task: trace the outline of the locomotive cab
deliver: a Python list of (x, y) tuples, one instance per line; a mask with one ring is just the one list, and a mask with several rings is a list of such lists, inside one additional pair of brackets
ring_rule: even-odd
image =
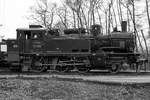
[(17, 38), (19, 46), (19, 52), (22, 53), (29, 53), (33, 51), (38, 51), (42, 50), (42, 46), (40, 45), (43, 43), (41, 43), (46, 36), (47, 34), (46, 29), (42, 28), (30, 28), (26, 29), (17, 29)]

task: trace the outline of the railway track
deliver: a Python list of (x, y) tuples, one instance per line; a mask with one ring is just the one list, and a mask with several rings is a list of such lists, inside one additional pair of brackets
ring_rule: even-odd
[(136, 72), (136, 70), (126, 70), (120, 71), (116, 73), (111, 73), (107, 70), (91, 70), (90, 72), (84, 73), (79, 73), (78, 71), (74, 70), (67, 72), (60, 72), (53, 70), (49, 70), (46, 72), (31, 72), (33, 71), (29, 72), (20, 72), (16, 70), (17, 71), (12, 71), (8, 69), (10, 68), (0, 68), (0, 75), (11, 74), (9, 75), (16, 74), (20, 74), (25, 75), (23, 74), (30, 75), (45, 75), (43, 74), (48, 75), (50, 74), (54, 75), (52, 74), (61, 75), (74, 75), (89, 76), (104, 75), (109, 75), (107, 76), (111, 75), (109, 76), (118, 75), (122, 75), (126, 76), (130, 75), (128, 76), (143, 75), (150, 75), (150, 71), (140, 70), (142, 71)]
[(12, 72), (8, 70), (0, 70), (0, 79), (16, 78), (27, 79), (44, 78), (52, 78), (65, 79), (73, 81), (79, 80), (91, 82), (109, 83), (126, 84), (145, 84), (150, 83), (150, 72), (144, 72), (137, 73), (134, 71), (123, 71), (116, 74), (111, 74), (106, 71), (104, 71), (92, 70), (91, 72), (87, 73), (78, 73), (74, 71), (74, 72), (63, 73), (59, 73), (54, 71), (50, 71), (41, 73), (33, 72)]

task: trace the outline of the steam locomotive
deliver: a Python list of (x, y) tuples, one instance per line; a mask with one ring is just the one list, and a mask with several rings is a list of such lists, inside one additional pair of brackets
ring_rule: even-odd
[(94, 25), (92, 26), (90, 32), (90, 36), (86, 31), (86, 30), (82, 28), (76, 29), (70, 29), (64, 30), (64, 34), (60, 35), (59, 31), (57, 29), (51, 30), (46, 29), (41, 27), (37, 25), (30, 25), (30, 27), (28, 28), (19, 28), (15, 31), (17, 31), (17, 38), (15, 39), (9, 39), (6, 41), (7, 49), (7, 56), (5, 56), (9, 65), (11, 70), (28, 71), (43, 72), (49, 70), (54, 70), (60, 72), (67, 72), (76, 69), (78, 72), (83, 73), (87, 72), (93, 69), (102, 69), (100, 70), (106, 69), (112, 72), (117, 72), (125, 64), (131, 65), (136, 63), (139, 56), (139, 54), (134, 52), (135, 46), (135, 36), (133, 33), (129, 33), (125, 31), (120, 31), (122, 32), (117, 31), (107, 35), (102, 35), (101, 32), (101, 26), (99, 25)]

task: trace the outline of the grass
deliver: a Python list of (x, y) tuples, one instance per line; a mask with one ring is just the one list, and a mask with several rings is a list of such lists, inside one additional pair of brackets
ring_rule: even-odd
[(118, 85), (110, 84), (106, 84), (96, 83), (79, 80), (66, 80), (55, 78), (12, 78), (9, 79), (1, 79), (0, 82), (0, 100), (149, 100), (150, 96), (150, 84), (142, 85), (126, 85), (116, 84)]

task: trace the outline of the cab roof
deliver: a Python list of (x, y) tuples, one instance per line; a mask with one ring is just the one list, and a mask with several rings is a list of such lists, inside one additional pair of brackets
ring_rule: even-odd
[(17, 28), (16, 31), (44, 31), (45, 30), (46, 31), (48, 29), (44, 28)]

